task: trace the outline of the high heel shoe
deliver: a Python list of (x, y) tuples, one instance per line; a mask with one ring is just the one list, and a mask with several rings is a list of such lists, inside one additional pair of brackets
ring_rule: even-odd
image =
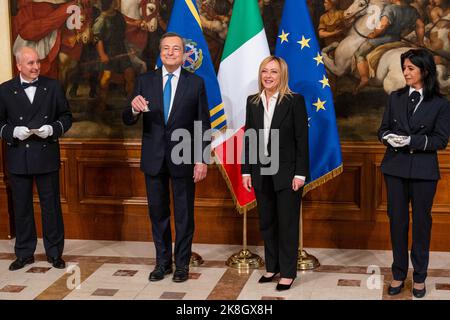
[(396, 287), (391, 287), (393, 286), (389, 285), (388, 290), (388, 295), (392, 295), (390, 296), (396, 295), (400, 293), (404, 287), (404, 280), (401, 285)]
[(268, 277), (267, 277), (263, 275), (258, 281), (258, 283), (267, 283), (272, 281), (277, 274), (278, 273), (274, 273), (272, 276)]
[(278, 283), (276, 287), (277, 292), (278, 291), (282, 291), (289, 290), (291, 287), (295, 279), (296, 278), (293, 278), (290, 284), (282, 284)]

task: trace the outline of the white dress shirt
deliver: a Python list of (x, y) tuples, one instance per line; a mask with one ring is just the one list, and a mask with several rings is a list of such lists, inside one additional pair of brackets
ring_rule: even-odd
[[(37, 87), (35, 86), (30, 86), (24, 90), (31, 104), (32, 102), (33, 104), (35, 94), (36, 92)], [(31, 82), (23, 79), (22, 76), (23, 75), (20, 75), (20, 79), (21, 83), (33, 83), (39, 80), (37, 78), (32, 81)]]
[(423, 93), (423, 88), (419, 89), (418, 90), (413, 88), (414, 87), (409, 87), (409, 94), (410, 96), (412, 92), (416, 91), (420, 93), (420, 100), (418, 104), (416, 106), (413, 112), (413, 114), (415, 113), (419, 105), (420, 105), (424, 98)]
[[(264, 152), (265, 156), (269, 155), (267, 147), (268, 147), (268, 143), (269, 139), (271, 123), (276, 106), (279, 95), (279, 92), (277, 92), (269, 98), (269, 102), (268, 103), (264, 89), (260, 96), (263, 105), (264, 111)], [(302, 176), (296, 176), (294, 177), (305, 181), (306, 177)], [(251, 176), (248, 174), (244, 174), (241, 176)]]

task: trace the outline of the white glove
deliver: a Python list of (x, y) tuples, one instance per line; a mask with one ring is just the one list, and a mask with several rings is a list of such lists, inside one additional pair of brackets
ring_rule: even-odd
[(13, 131), (13, 137), (18, 139), (22, 141), (28, 138), (32, 133), (27, 127), (23, 126), (16, 126)]
[(397, 136), (397, 138), (388, 138), (387, 141), (390, 145), (396, 148), (403, 147), (409, 145), (411, 140), (410, 136)]
[(36, 135), (43, 139), (47, 138), (49, 136), (53, 135), (53, 130), (52, 126), (48, 125), (42, 125), (35, 133)]
[(387, 140), (389, 139), (393, 139), (393, 138), (397, 139), (401, 136), (399, 136), (395, 134), (391, 133), (389, 134), (388, 134), (384, 136), (383, 135), (383, 139)]

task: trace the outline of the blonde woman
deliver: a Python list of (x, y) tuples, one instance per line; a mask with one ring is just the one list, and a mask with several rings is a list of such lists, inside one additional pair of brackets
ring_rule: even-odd
[[(304, 182), (308, 175), (308, 131), (307, 116), (304, 99), (301, 95), (291, 92), (288, 86), (288, 70), (286, 62), (280, 57), (270, 56), (262, 61), (259, 70), (259, 93), (248, 97), (246, 109), (246, 137), (251, 136), (251, 131), (256, 133), (256, 139), (245, 139), (244, 148), (244, 157), (242, 167), (242, 182), (248, 192), (253, 187), (255, 191), (260, 221), (260, 228), (264, 242), (265, 250), (266, 273), (260, 278), (259, 283), (271, 282), (276, 275), (280, 272), (280, 279), (277, 285), (276, 290), (288, 290), (296, 278), (299, 231), (299, 212)], [(263, 170), (274, 167), (279, 169), (268, 174)], [(256, 161), (252, 161), (251, 154), (258, 154)], [(264, 160), (270, 159), (269, 164)], [(278, 164), (273, 163), (278, 160)]]

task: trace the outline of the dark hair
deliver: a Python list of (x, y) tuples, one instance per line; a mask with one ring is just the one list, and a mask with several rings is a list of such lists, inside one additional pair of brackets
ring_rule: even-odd
[(106, 11), (106, 10), (110, 9), (114, 1), (115, 0), (102, 0), (101, 3), (101, 9), (102, 11)]
[(422, 78), (423, 84), (424, 99), (430, 99), (434, 95), (441, 96), (439, 85), (437, 79), (437, 74), (436, 65), (431, 52), (426, 49), (411, 49), (401, 55), (401, 65), (403, 70), (404, 63), (406, 59), (410, 59), (411, 63), (420, 69)]
[(183, 46), (183, 53), (185, 52), (186, 48), (186, 41), (182, 36), (177, 33), (173, 32), (165, 32), (161, 37), (159, 43), (159, 48), (161, 51), (161, 44), (163, 40), (164, 39), (170, 37), (177, 37), (181, 39)]

